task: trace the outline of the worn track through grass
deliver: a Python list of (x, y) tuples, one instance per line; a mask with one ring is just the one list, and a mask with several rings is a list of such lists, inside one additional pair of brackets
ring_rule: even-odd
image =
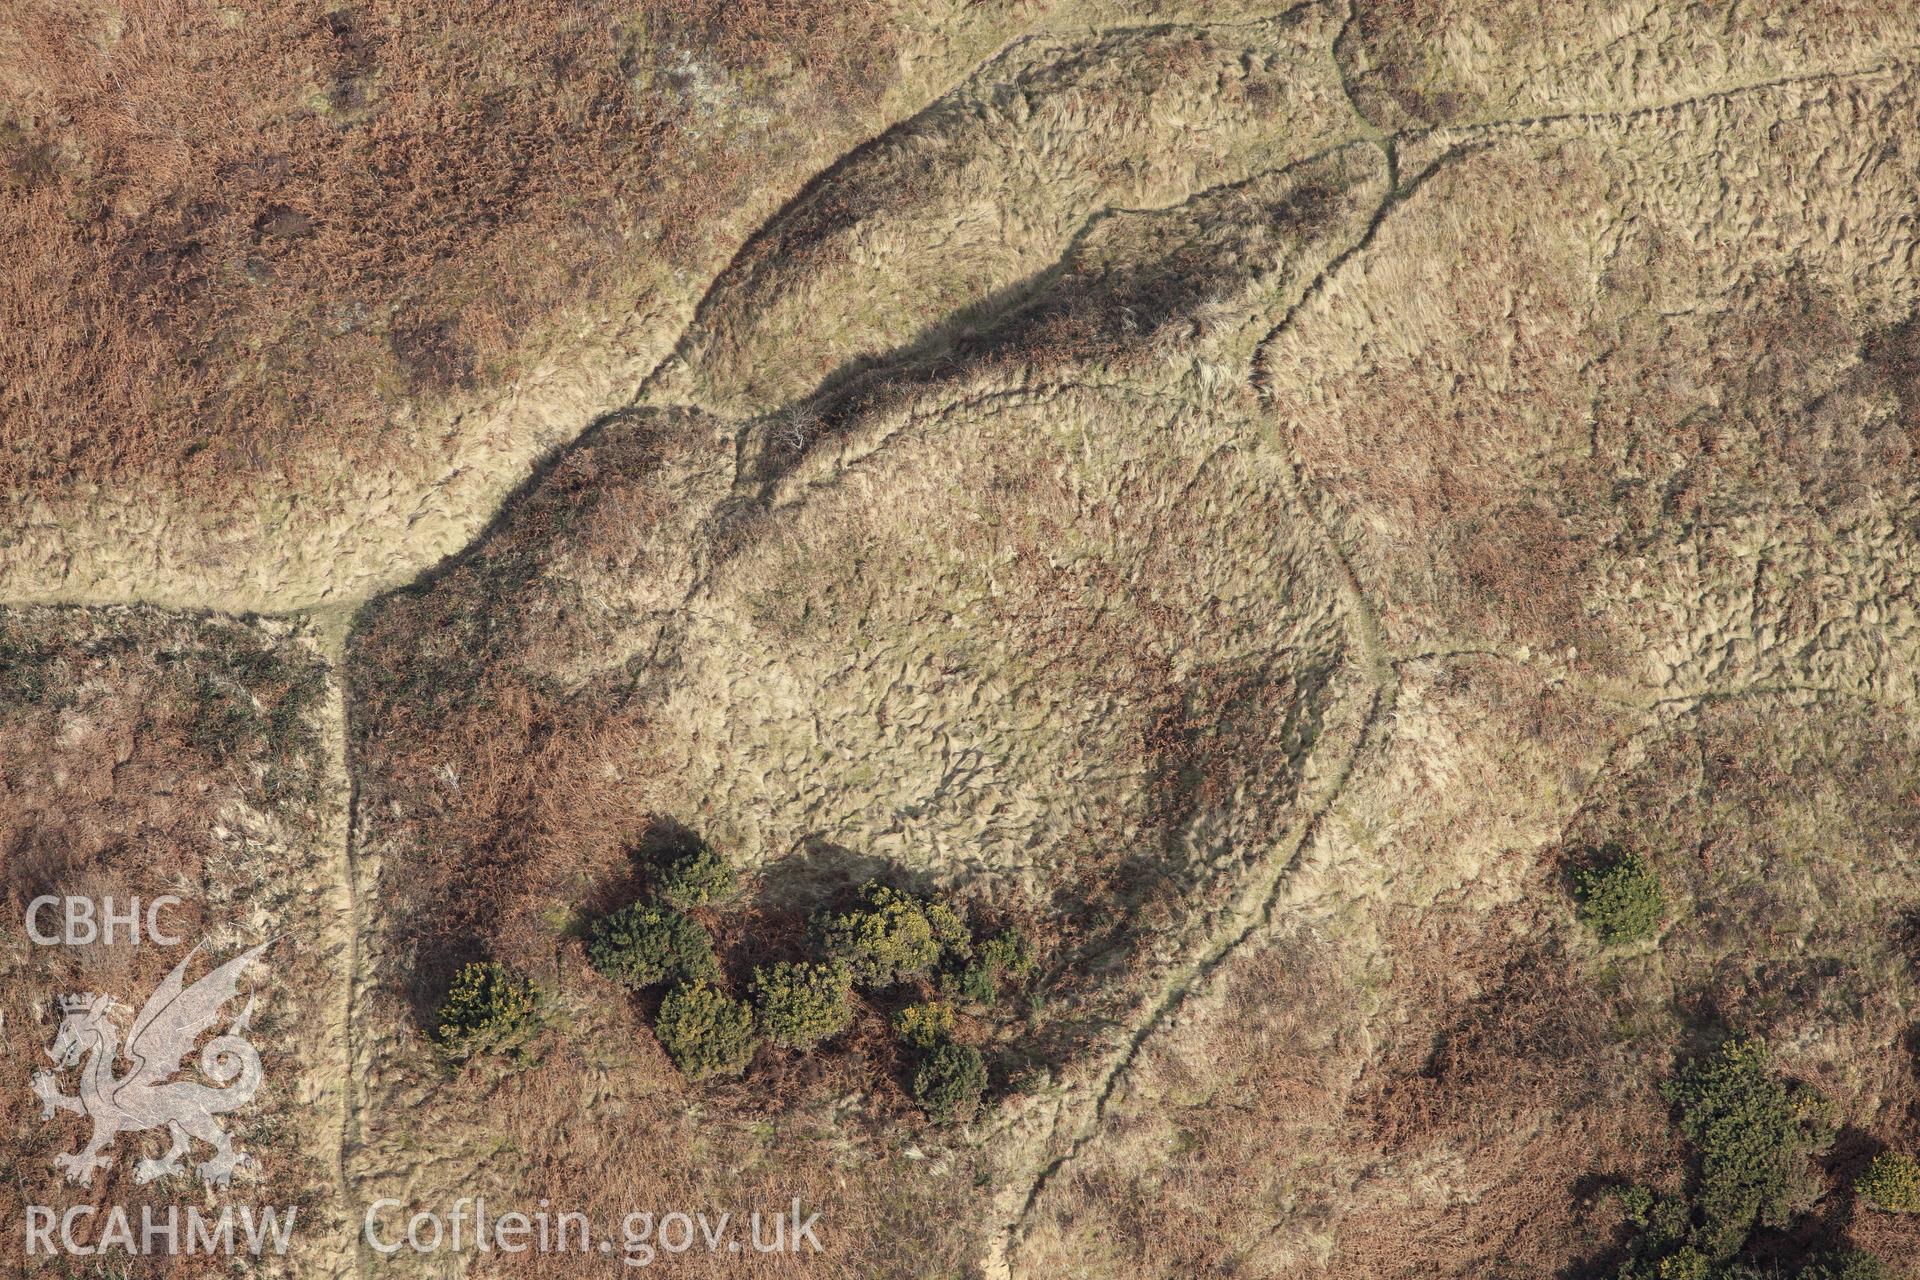
[[(1088, 1086), (1085, 1097), (1071, 1108), (1063, 1102), (1053, 1113), (1055, 1131), (1077, 1110), (1065, 1151), (1047, 1160), (1018, 1197), (992, 1263), (1001, 1274), (1012, 1276), (1021, 1238), (1040, 1196), (1101, 1132), (1110, 1103), (1146, 1044), (1239, 949), (1273, 922), (1273, 912), (1304, 847), (1339, 803), (1354, 769), (1390, 721), (1399, 689), (1399, 664), (1428, 654), (1396, 656), (1387, 652), (1376, 616), (1330, 529), (1320, 526), (1326, 554), (1339, 565), (1353, 639), (1369, 683), (1368, 706), (1356, 733), (1312, 806), (1261, 860), (1260, 872), (1237, 892), (1225, 919), (1196, 957), (1171, 971)], [(1403, 143), (1426, 132), (1390, 133), (1366, 128), (1394, 166), (1392, 188), (1359, 238), (1334, 258), (1267, 334), (1260, 349), (1283, 339), (1297, 310), (1367, 248), (1392, 211), (1444, 166), (1482, 144), (1486, 135), (1534, 129), (1569, 121), (1602, 122), (1641, 118), (1740, 95), (1883, 76), (1909, 69), (1908, 62), (1881, 62), (1857, 69), (1749, 82), (1673, 100), (1638, 106), (1466, 122), (1445, 132), (1460, 138), (1404, 186), (1396, 169)], [(343, 1196), (351, 1196), (353, 1148), (358, 1139), (354, 1013), (358, 982), (360, 910), (356, 846), (360, 822), (358, 788), (346, 755), (347, 709), (341, 705), (337, 730), (343, 807), (348, 818), (339, 871), (348, 907), (348, 975), (344, 1021), (346, 1076), (343, 1082), (339, 1174)], [(1859, 697), (1858, 692), (1815, 685), (1756, 685), (1729, 689), (1708, 688), (1657, 698), (1626, 700), (1621, 691), (1590, 686), (1587, 691), (1651, 713), (1712, 701), (1790, 690)], [(630, 404), (645, 404), (671, 355), (661, 358), (643, 378)], [(1039, 35), (1010, 41), (968, 72), (975, 77)], [(482, 541), (506, 508), (497, 506), (473, 515)], [(280, 600), (276, 613), (300, 615), (313, 608), (313, 600)], [(383, 584), (344, 604), (355, 608), (395, 584)], [(443, 561), (420, 568), (414, 582), (436, 573)], [(1084, 223), (1081, 234), (1096, 220), (1122, 210), (1115, 205)], [(669, 350), (677, 355), (686, 345), (690, 325)], [(14, 599), (17, 604), (52, 602), (41, 597)], [(1309, 495), (1301, 495), (1304, 509), (1317, 510)], [(142, 603), (133, 592), (115, 602)]]

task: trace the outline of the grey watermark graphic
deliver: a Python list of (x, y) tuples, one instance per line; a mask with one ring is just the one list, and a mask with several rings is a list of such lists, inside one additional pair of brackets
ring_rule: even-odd
[[(191, 1178), (205, 1189), (195, 1203), (26, 1205), (24, 1226), (27, 1257), (230, 1257), (286, 1254), (293, 1241), (299, 1207), (225, 1203), (221, 1196), (253, 1162), (220, 1119), (256, 1100), (265, 1084), (261, 1055), (249, 1037), (258, 992), (240, 1000), (242, 979), (258, 968), (271, 942), (262, 942), (187, 980), (204, 944), (189, 949), (135, 1010), (109, 993), (89, 992), (61, 997), (57, 1030), (45, 1052), (52, 1065), (31, 1077), (43, 1121), (68, 1113), (91, 1122), (91, 1133), (77, 1150), (56, 1150), (50, 1161), (72, 1187), (92, 1187), (100, 1171), (130, 1157), (136, 1185)], [(801, 1257), (825, 1253), (820, 1212), (808, 1212), (798, 1196), (781, 1208), (710, 1212), (636, 1210), (615, 1219), (553, 1208), (546, 1199), (527, 1209), (491, 1206), (484, 1198), (460, 1196), (440, 1210), (412, 1211), (399, 1199), (375, 1199), (361, 1218), (362, 1246), (377, 1255), (527, 1253), (604, 1257), (634, 1269), (667, 1264), (688, 1253)], [(31, 903), (25, 922), (28, 938), (38, 946), (182, 945), (164, 926), (163, 910), (179, 900), (159, 897), (150, 902), (46, 898)]]
[(387, 1197), (374, 1201), (363, 1218), (363, 1242), (382, 1255), (492, 1252), (616, 1256), (625, 1267), (644, 1268), (691, 1252), (801, 1256), (826, 1252), (819, 1234), (821, 1212), (805, 1213), (797, 1196), (788, 1206), (770, 1213), (756, 1209), (739, 1216), (731, 1212), (637, 1211), (626, 1213), (615, 1227), (598, 1228), (584, 1212), (554, 1209), (543, 1198), (531, 1212), (490, 1208), (484, 1197), (459, 1197), (441, 1211), (423, 1210), (406, 1214), (404, 1202)]
[[(209, 1190), (229, 1188), (236, 1172), (251, 1167), (252, 1157), (238, 1148), (220, 1117), (247, 1105), (260, 1094), (264, 1076), (260, 1054), (249, 1038), (256, 996), (232, 1013), (242, 977), (272, 944), (265, 941), (227, 960), (191, 983), (186, 974), (203, 947), (189, 949), (135, 1011), (109, 993), (89, 992), (61, 997), (57, 1030), (45, 1052), (53, 1067), (35, 1072), (30, 1083), (44, 1122), (66, 1112), (91, 1122), (91, 1133), (76, 1151), (56, 1151), (51, 1162), (72, 1186), (92, 1187), (97, 1172), (114, 1166), (121, 1136), (157, 1131), (167, 1139), (159, 1155), (134, 1154), (133, 1181), (141, 1186), (188, 1173)], [(25, 1205), (25, 1247), (27, 1255), (218, 1255), (284, 1253), (291, 1239), (298, 1208), (249, 1205), (108, 1205)], [(24, 922), (28, 939), (37, 946), (138, 945), (178, 946), (182, 940), (166, 931), (160, 913), (180, 900), (164, 896), (148, 902), (42, 897), (30, 904)]]
[[(176, 1079), (199, 1037), (216, 1023), (223, 1005), (236, 997), (239, 974), (270, 945), (262, 942), (188, 986), (183, 976), (198, 947), (183, 958), (147, 999), (121, 1048), (112, 997), (95, 993), (62, 999), (63, 1019), (48, 1055), (61, 1071), (80, 1070), (78, 1095), (61, 1094), (54, 1071), (38, 1071), (32, 1081), (46, 1120), (63, 1110), (86, 1116), (94, 1123), (92, 1137), (79, 1152), (56, 1155), (54, 1162), (74, 1184), (90, 1185), (95, 1170), (112, 1163), (106, 1153), (122, 1132), (165, 1128), (172, 1142), (163, 1157), (138, 1161), (134, 1180), (142, 1184), (178, 1171), (194, 1140), (214, 1151), (195, 1168), (200, 1178), (211, 1185), (227, 1186), (235, 1169), (250, 1163), (215, 1118), (254, 1099), (263, 1077), (259, 1055), (244, 1035), (254, 1007), (252, 998), (223, 1034), (208, 1041), (198, 1056), (199, 1072), (214, 1084)], [(114, 1071), (121, 1056), (133, 1065), (122, 1075)]]

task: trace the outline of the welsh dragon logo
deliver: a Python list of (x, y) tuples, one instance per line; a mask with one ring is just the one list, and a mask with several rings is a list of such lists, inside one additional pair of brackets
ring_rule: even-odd
[[(198, 1069), (213, 1085), (175, 1079), (200, 1036), (215, 1024), (223, 1006), (236, 996), (239, 974), (271, 944), (262, 942), (187, 986), (184, 970), (200, 949), (197, 945), (156, 988), (133, 1021), (122, 1051), (111, 996), (90, 994), (62, 998), (63, 1021), (48, 1053), (61, 1073), (80, 1067), (78, 1096), (61, 1094), (55, 1072), (39, 1071), (32, 1081), (46, 1120), (59, 1109), (90, 1117), (94, 1126), (90, 1141), (78, 1152), (57, 1154), (53, 1162), (75, 1184), (90, 1185), (95, 1170), (113, 1163), (106, 1153), (120, 1133), (166, 1127), (171, 1145), (159, 1159), (139, 1159), (134, 1172), (137, 1184), (179, 1172), (193, 1140), (213, 1149), (213, 1155), (195, 1168), (206, 1184), (227, 1186), (235, 1169), (251, 1164), (251, 1157), (239, 1151), (214, 1117), (247, 1104), (257, 1093), (262, 1078), (260, 1056), (244, 1036), (253, 1010), (252, 998), (223, 1034), (208, 1041), (198, 1055)], [(115, 1066), (123, 1057), (132, 1068), (116, 1076)]]

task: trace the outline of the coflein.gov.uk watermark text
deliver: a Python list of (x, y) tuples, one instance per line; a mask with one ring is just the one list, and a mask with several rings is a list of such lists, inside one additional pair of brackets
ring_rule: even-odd
[(406, 1214), (403, 1202), (388, 1197), (374, 1201), (363, 1218), (363, 1241), (380, 1254), (468, 1252), (616, 1255), (625, 1266), (640, 1267), (694, 1251), (722, 1254), (818, 1254), (825, 1251), (818, 1233), (820, 1212), (805, 1213), (798, 1197), (785, 1209), (769, 1214), (755, 1209), (742, 1218), (729, 1213), (634, 1211), (620, 1219), (617, 1231), (598, 1230), (583, 1212), (554, 1210), (542, 1199), (533, 1212), (490, 1210), (484, 1198), (460, 1197), (442, 1212), (427, 1210)]

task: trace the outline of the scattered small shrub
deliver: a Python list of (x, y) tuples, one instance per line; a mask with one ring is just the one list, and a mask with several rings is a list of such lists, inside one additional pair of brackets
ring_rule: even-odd
[(1621, 1189), (1619, 1196), (1628, 1221), (1639, 1229), (1639, 1242), (1647, 1253), (1665, 1253), (1683, 1246), (1691, 1233), (1693, 1224), (1691, 1207), (1683, 1196), (1662, 1194), (1643, 1186), (1633, 1186)]
[(972, 935), (962, 916), (947, 904), (934, 900), (923, 903), (932, 934), (943, 955), (961, 960), (969, 958), (972, 953)]
[[(1758, 1226), (1792, 1228), (1794, 1216), (1811, 1205), (1820, 1187), (1811, 1163), (1831, 1137), (1823, 1100), (1812, 1091), (1788, 1085), (1772, 1074), (1764, 1043), (1754, 1039), (1733, 1039), (1691, 1063), (1662, 1089), (1679, 1111), (1679, 1126), (1696, 1148), (1699, 1163), (1684, 1194), (1668, 1195), (1633, 1186), (1618, 1193), (1628, 1221), (1635, 1229), (1617, 1280), (1756, 1280), (1760, 1274), (1735, 1261)], [(1794, 1280), (1870, 1280), (1874, 1260), (1864, 1255), (1833, 1255), (1836, 1270), (1801, 1270)]]
[(1855, 1180), (1854, 1188), (1858, 1196), (1874, 1208), (1899, 1213), (1920, 1213), (1920, 1161), (1908, 1154), (1888, 1152), (1877, 1156), (1863, 1173)]
[(989, 940), (982, 948), (982, 960), (998, 973), (1022, 982), (1031, 975), (1035, 967), (1030, 944), (1023, 933), (1016, 929), (1008, 929)]
[(1016, 930), (1008, 930), (990, 939), (979, 948), (978, 956), (961, 970), (943, 977), (943, 987), (954, 997), (975, 1005), (991, 1005), (999, 999), (1002, 978), (1022, 983), (1035, 968), (1026, 938)]
[(1827, 1254), (1801, 1270), (1795, 1280), (1894, 1280), (1893, 1273), (1877, 1256), (1854, 1250), (1844, 1250)]
[(936, 1001), (910, 1005), (900, 1010), (894, 1017), (893, 1026), (901, 1041), (910, 1047), (924, 1052), (932, 1050), (951, 1039), (955, 1024), (955, 1015), (952, 1005)]
[(826, 913), (815, 919), (815, 931), (823, 951), (831, 959), (845, 965), (855, 982), (881, 988), (927, 973), (939, 961), (943, 949), (965, 941), (965, 924), (949, 909), (876, 882), (870, 882), (862, 889), (857, 905), (845, 913)]
[(1662, 1088), (1669, 1100), (1680, 1108), (1680, 1127), (1699, 1149), (1700, 1165), (1696, 1203), (1702, 1222), (1696, 1243), (1717, 1260), (1732, 1256), (1744, 1243), (1756, 1225), (1784, 1227), (1813, 1200), (1817, 1187), (1808, 1163), (1826, 1140), (1818, 1094), (1791, 1088), (1770, 1072), (1767, 1048), (1758, 1039), (1738, 1037), (1692, 1063)]
[(539, 1030), (540, 1022), (540, 995), (534, 984), (496, 963), (477, 963), (464, 966), (454, 979), (436, 1018), (440, 1042), (459, 1057), (484, 1052), (502, 1052), (518, 1047)]
[(656, 865), (660, 895), (668, 901), (683, 908), (724, 900), (732, 895), (737, 885), (736, 872), (724, 855), (702, 839), (688, 835), (663, 847)]
[(951, 997), (973, 1005), (986, 1006), (996, 1002), (999, 995), (999, 983), (992, 968), (977, 960), (956, 973), (945, 974), (942, 978), (942, 989)]
[(849, 975), (843, 966), (832, 964), (782, 962), (756, 969), (751, 986), (761, 1026), (775, 1043), (784, 1047), (804, 1049), (846, 1028), (853, 1014), (849, 1001)]
[(1576, 873), (1575, 888), (1579, 916), (1608, 946), (1649, 939), (1657, 934), (1667, 908), (1658, 874), (1649, 861), (1639, 854), (1628, 851), (1599, 869), (1583, 869)]
[(938, 1046), (923, 1060), (915, 1072), (912, 1084), (914, 1098), (935, 1121), (942, 1123), (970, 1120), (977, 1112), (986, 1084), (985, 1064), (979, 1052), (970, 1046), (946, 1043)]
[(710, 937), (699, 923), (672, 908), (657, 904), (635, 903), (595, 923), (586, 946), (591, 963), (605, 976), (635, 990), (673, 979), (697, 981), (719, 976)]
[(1628, 1264), (1620, 1271), (1620, 1280), (1731, 1280), (1708, 1256), (1692, 1246), (1682, 1246), (1675, 1251), (1645, 1265)]
[(695, 1079), (711, 1074), (737, 1074), (745, 1068), (757, 1045), (752, 1010), (743, 1002), (735, 1000), (708, 983), (700, 982), (675, 987), (663, 1000), (655, 1024), (656, 1037), (683, 1074)]

